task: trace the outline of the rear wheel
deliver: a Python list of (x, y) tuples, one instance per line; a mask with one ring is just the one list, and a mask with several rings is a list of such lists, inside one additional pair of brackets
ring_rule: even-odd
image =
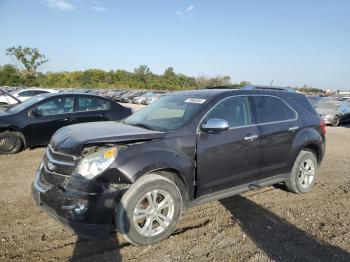
[(182, 199), (180, 191), (173, 181), (156, 174), (150, 174), (138, 179), (127, 192), (123, 196), (118, 205), (116, 213), (116, 225), (120, 233), (131, 243), (135, 245), (147, 245), (156, 243), (168, 237), (174, 230), (182, 212)]
[(316, 180), (318, 163), (317, 164), (317, 159), (313, 151), (307, 150), (302, 150), (299, 154), (295, 162), (291, 173), (285, 183), (286, 186), (289, 191), (300, 194), (301, 193), (306, 193), (312, 190)]
[(12, 132), (2, 132), (4, 133), (0, 133), (0, 155), (16, 154), (17, 153), (22, 149), (22, 146), (23, 144), (21, 139), (16, 133)]
[(332, 124), (331, 122), (332, 126), (338, 126), (340, 123), (340, 117), (337, 115), (335, 115), (332, 120)]

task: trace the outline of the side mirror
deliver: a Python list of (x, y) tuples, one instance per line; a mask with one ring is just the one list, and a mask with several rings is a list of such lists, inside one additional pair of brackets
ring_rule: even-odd
[(213, 119), (209, 119), (206, 123), (203, 124), (201, 129), (204, 131), (208, 132), (213, 131), (224, 131), (228, 129), (229, 127), (228, 123), (227, 121), (222, 119), (212, 118)]
[(36, 117), (40, 117), (41, 115), (38, 109), (36, 108), (32, 110), (29, 112), (30, 117), (31, 116)]

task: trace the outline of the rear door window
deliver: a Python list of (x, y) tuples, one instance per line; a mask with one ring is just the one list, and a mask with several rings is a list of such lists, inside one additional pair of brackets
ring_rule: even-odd
[(276, 122), (292, 120), (296, 120), (297, 116), (296, 112), (282, 100), (276, 97), (268, 96), (252, 96), (253, 103), (256, 113), (256, 120), (257, 124), (260, 124)]
[(82, 96), (84, 97), (78, 97), (78, 106), (77, 111), (83, 112), (84, 111), (91, 111), (106, 110), (110, 110), (111, 108), (111, 103), (108, 101), (103, 99), (92, 97), (86, 97)]

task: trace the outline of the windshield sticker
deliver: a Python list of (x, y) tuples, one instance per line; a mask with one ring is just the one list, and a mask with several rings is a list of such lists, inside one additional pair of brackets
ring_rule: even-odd
[(202, 104), (206, 101), (205, 99), (191, 98), (187, 98), (185, 101), (185, 103), (191, 103)]

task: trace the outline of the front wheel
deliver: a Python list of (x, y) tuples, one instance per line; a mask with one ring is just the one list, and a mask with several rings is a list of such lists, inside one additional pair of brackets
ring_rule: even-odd
[(335, 126), (335, 127), (339, 125), (340, 123), (340, 117), (337, 115), (335, 115), (332, 120), (331, 124), (333, 125), (331, 126)]
[(299, 154), (294, 164), (291, 174), (285, 182), (285, 184), (288, 190), (297, 194), (306, 193), (312, 190), (316, 180), (318, 163), (317, 164), (317, 159), (313, 151), (307, 150), (302, 150)]
[(21, 138), (15, 133), (11, 132), (2, 132), (4, 133), (0, 133), (0, 155), (4, 155), (15, 154), (19, 152), (22, 148), (23, 143), (22, 142)]
[(116, 225), (119, 232), (123, 235), (126, 240), (135, 245), (148, 245), (156, 243), (168, 237), (174, 230), (182, 212), (182, 196), (176, 184), (170, 180), (157, 174), (148, 174), (136, 181), (129, 190), (125, 192), (118, 205), (116, 213)]

